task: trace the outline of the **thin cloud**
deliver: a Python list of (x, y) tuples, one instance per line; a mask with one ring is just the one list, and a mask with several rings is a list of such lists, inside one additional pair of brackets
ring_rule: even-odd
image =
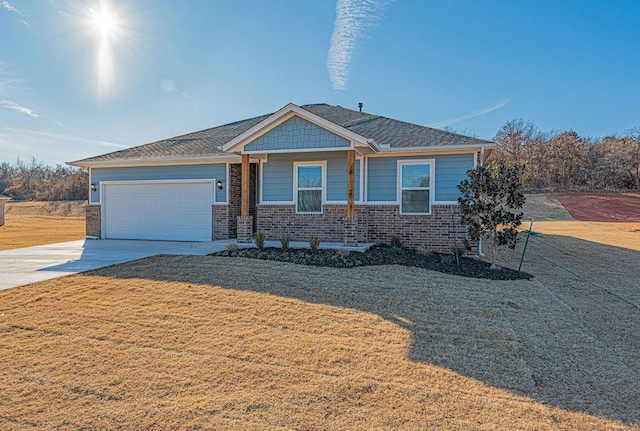
[(327, 61), (327, 68), (332, 85), (335, 90), (345, 90), (348, 84), (351, 61), (361, 39), (365, 37), (368, 30), (381, 20), (385, 9), (394, 0), (337, 0), (336, 7), (336, 16), (330, 42)]
[(30, 135), (37, 135), (55, 139), (62, 140), (70, 142), (86, 144), (103, 146), (105, 147), (121, 149), (128, 148), (128, 146), (122, 144), (101, 140), (90, 139), (86, 139), (79, 137), (64, 134), (49, 132), (38, 131), (34, 130), (16, 129), (8, 129), (8, 130), (16, 133), (20, 133)]
[(31, 109), (21, 105), (13, 101), (9, 100), (2, 99), (0, 101), (0, 105), (4, 106), (5, 108), (14, 110), (21, 113), (25, 114), (33, 118), (39, 118), (39, 115), (37, 114)]
[(10, 12), (19, 13), (20, 13), (20, 11), (10, 3), (6, 0), (3, 0), (0, 4), (1, 7)]
[(502, 108), (510, 103), (511, 103), (511, 99), (507, 99), (494, 104), (477, 111), (458, 117), (426, 125), (429, 127), (440, 128), (452, 125), (457, 123), (484, 115)]

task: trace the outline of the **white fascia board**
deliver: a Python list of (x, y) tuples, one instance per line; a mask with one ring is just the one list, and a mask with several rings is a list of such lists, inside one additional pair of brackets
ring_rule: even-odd
[(241, 157), (236, 155), (229, 154), (217, 157), (211, 157), (173, 158), (141, 159), (113, 160), (89, 162), (76, 161), (72, 162), (66, 162), (67, 165), (79, 167), (94, 168), (119, 167), (142, 166), (185, 165), (208, 164), (226, 163), (230, 162), (241, 161)]
[[(385, 150), (384, 149), (374, 154), (370, 154), (369, 157), (385, 157), (399, 155), (427, 155), (445, 153), (450, 154), (472, 153), (479, 150), (484, 146), (472, 145), (450, 145), (448, 146), (415, 147), (394, 148)], [(483, 147), (488, 148), (488, 145)]]
[(248, 154), (253, 156), (257, 155), (258, 157), (264, 155), (270, 154), (287, 153), (297, 153), (295, 154), (304, 153), (333, 152), (339, 151), (343, 151), (354, 150), (353, 145), (348, 147), (333, 147), (327, 148), (319, 147), (299, 149), (291, 149), (269, 150), (243, 151), (243, 154)]
[(231, 152), (237, 151), (249, 142), (262, 135), (287, 120), (296, 115), (316, 125), (332, 132), (348, 140), (352, 141), (352, 145), (359, 146), (370, 146), (367, 139), (345, 128), (327, 120), (290, 102), (284, 107), (227, 143), (222, 147), (222, 151)]

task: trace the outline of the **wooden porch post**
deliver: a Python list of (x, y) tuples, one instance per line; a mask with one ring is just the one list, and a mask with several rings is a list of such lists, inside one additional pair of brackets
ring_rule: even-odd
[(250, 154), (242, 154), (242, 165), (241, 174), (242, 178), (241, 183), (241, 216), (249, 216), (249, 198), (250, 168)]
[(354, 183), (355, 161), (355, 151), (350, 149), (347, 153), (348, 158), (347, 175), (347, 181), (348, 185), (347, 192), (347, 208), (346, 217), (351, 218), (355, 217), (354, 204)]

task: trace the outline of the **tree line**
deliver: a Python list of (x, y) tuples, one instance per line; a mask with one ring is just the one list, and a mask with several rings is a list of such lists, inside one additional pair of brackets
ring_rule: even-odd
[(44, 201), (67, 200), (86, 200), (88, 196), (88, 174), (86, 170), (58, 165), (54, 167), (43, 164), (33, 157), (28, 163), (19, 159), (13, 164), (6, 162), (0, 162), (0, 194), (8, 196), (16, 200), (40, 200)]
[(508, 122), (499, 130), (494, 139), (498, 147), (492, 158), (496, 159), (503, 158), (507, 160), (524, 164), (522, 183), (526, 188), (573, 188), (596, 189), (629, 189), (640, 190), (640, 128), (635, 128), (616, 136), (607, 136), (598, 139), (579, 136), (575, 131), (559, 131), (541, 132), (532, 122), (521, 119), (516, 119)]

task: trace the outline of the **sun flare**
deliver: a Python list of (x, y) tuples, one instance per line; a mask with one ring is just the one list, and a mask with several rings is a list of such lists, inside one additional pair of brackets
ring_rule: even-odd
[(93, 23), (96, 29), (103, 35), (107, 35), (115, 30), (117, 26), (117, 23), (114, 16), (106, 9), (103, 9), (95, 12), (93, 17), (94, 21)]
[(98, 97), (103, 99), (109, 96), (114, 88), (116, 65), (115, 53), (122, 38), (124, 32), (120, 15), (110, 6), (112, 6), (108, 0), (100, 0), (96, 5), (88, 10), (88, 14), (86, 22), (92, 37), (95, 41), (95, 72)]

